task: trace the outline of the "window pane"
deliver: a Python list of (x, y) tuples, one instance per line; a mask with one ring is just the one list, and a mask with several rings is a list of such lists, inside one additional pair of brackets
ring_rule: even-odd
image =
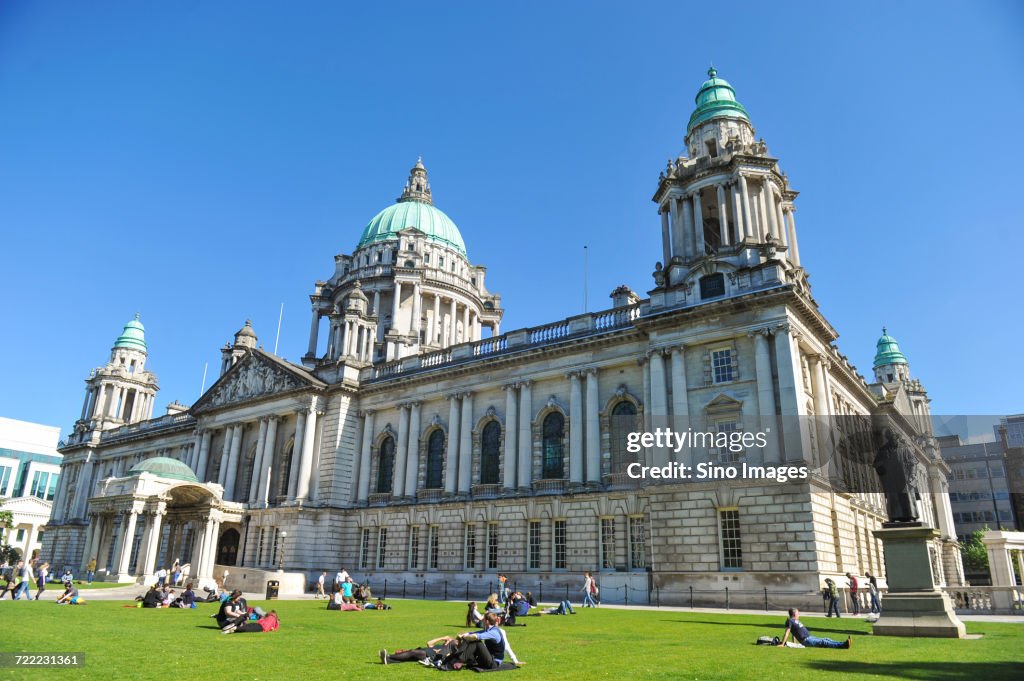
[(566, 520), (555, 520), (554, 525), (554, 569), (566, 569)]
[(623, 473), (628, 465), (637, 461), (637, 454), (630, 453), (627, 449), (627, 440), (629, 433), (637, 430), (636, 408), (631, 402), (621, 401), (613, 407), (610, 425), (610, 439), (611, 473)]
[(742, 556), (740, 532), (739, 510), (722, 510), (720, 514), (720, 522), (721, 560), (723, 569), (742, 569)]
[(377, 486), (377, 493), (388, 493), (392, 492), (392, 482), (394, 462), (395, 446), (394, 437), (388, 436), (382, 443), (380, 448), (378, 465)]
[(443, 431), (439, 429), (435, 429), (431, 434), (428, 443), (425, 489), (439, 489), (443, 487), (443, 466), (445, 443), (445, 436)]
[(499, 484), (499, 466), (501, 427), (496, 421), (491, 421), (485, 426), (482, 435), (481, 467), (480, 478), (480, 484)]
[(564, 417), (558, 412), (552, 412), (545, 419), (543, 425), (543, 446), (542, 479), (558, 479), (563, 477), (564, 437)]

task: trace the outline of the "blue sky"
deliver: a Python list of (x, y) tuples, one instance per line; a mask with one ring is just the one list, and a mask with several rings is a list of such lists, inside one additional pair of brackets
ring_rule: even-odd
[(666, 159), (679, 153), (694, 97), (710, 61), (731, 84), (796, 189), (801, 255), (824, 313), (841, 334), (839, 346), (867, 376), (881, 325), (887, 324), (932, 395), (935, 414), (999, 414), (1024, 412), (1020, 256), (1024, 89), (1024, 5), (1012, 2), (789, 3), (435, 2), (342, 4), (337, 2), (12, 2), (0, 4), (0, 259), (3, 309), (0, 343), (0, 415), (69, 427), (79, 415), (87, 372), (104, 363), (121, 326), (138, 310), (147, 329), (151, 368), (160, 378), (157, 412), (174, 399), (189, 403), (198, 397), (205, 362), (215, 379), (220, 347), (250, 317), (266, 349), (272, 349), (279, 306), (285, 304), (279, 354), (296, 361), (306, 349), (312, 282), (330, 276), (335, 253), (352, 251), (367, 220), (397, 197), (411, 165), (422, 153), (438, 205), (460, 225), (472, 262), (488, 266), (488, 287), (504, 296), (506, 330), (560, 319), (583, 310), (582, 246), (590, 246), (590, 309), (608, 307), (608, 293), (622, 282), (645, 295), (660, 251), (660, 222), (650, 199)]

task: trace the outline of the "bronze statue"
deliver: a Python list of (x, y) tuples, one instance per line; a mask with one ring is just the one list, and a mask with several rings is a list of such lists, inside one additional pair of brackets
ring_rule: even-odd
[(891, 522), (913, 522), (919, 519), (916, 500), (916, 491), (913, 486), (915, 462), (912, 453), (898, 434), (887, 428), (884, 432), (884, 443), (877, 453), (873, 465), (879, 477), (885, 495), (888, 514)]

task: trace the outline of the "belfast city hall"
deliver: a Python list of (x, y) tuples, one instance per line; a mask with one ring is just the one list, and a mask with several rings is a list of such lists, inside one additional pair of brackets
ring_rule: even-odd
[[(885, 501), (870, 462), (880, 422), (906, 455), (922, 522), (939, 530), (928, 551), (939, 584), (961, 585), (963, 574), (946, 489), (946, 473), (929, 422), (928, 396), (893, 337), (883, 330), (869, 380), (836, 347), (837, 332), (818, 309), (799, 250), (795, 191), (728, 83), (712, 69), (698, 91), (683, 143), (657, 177), (650, 229), (662, 237), (650, 271), (621, 274), (646, 283), (641, 294), (624, 285), (611, 292), (611, 307), (529, 328), (504, 329), (502, 302), (453, 221), (435, 204), (425, 165), (417, 161), (398, 200), (352, 231), (353, 252), (334, 256), (334, 267), (312, 285), (308, 349), (298, 365), (264, 350), (248, 321), (223, 348), (219, 379), (192, 405), (172, 403), (164, 415), (153, 415), (157, 386), (140, 317), (128, 321), (104, 365), (89, 372), (81, 415), (62, 447), (63, 469), (42, 553), (57, 567), (79, 570), (95, 557), (98, 579), (128, 582), (147, 579), (178, 560), (191, 578), (255, 592), (277, 579), (284, 593), (303, 592), (322, 570), (347, 569), (356, 581), (432, 589), (473, 585), (476, 598), (498, 572), (534, 591), (578, 590), (582, 570), (596, 571), (603, 597), (610, 602), (681, 602), (694, 588), (707, 602), (761, 600), (764, 590), (790, 593), (789, 604), (818, 604), (825, 577), (885, 572), (881, 544), (873, 534), (886, 519)], [(759, 435), (739, 446), (664, 447), (638, 435), (668, 431)], [(739, 466), (807, 472), (794, 477), (728, 475)], [(696, 469), (702, 462), (723, 475), (665, 476), (660, 472)]]

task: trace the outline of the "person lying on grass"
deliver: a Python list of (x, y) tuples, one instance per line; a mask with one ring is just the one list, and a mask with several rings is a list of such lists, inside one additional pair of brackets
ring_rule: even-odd
[(450, 651), (448, 646), (454, 639), (449, 636), (443, 636), (426, 642), (426, 646), (412, 649), (399, 649), (390, 654), (384, 649), (379, 650), (379, 654), (382, 664), (391, 664), (407, 662), (418, 662), (426, 666), (433, 666), (432, 661), (441, 659)]
[(379, 654), (382, 664), (413, 661), (429, 666), (444, 670), (456, 671), (464, 668), (495, 669), (506, 661), (516, 665), (526, 664), (517, 659), (508, 642), (507, 635), (498, 625), (499, 617), (493, 613), (488, 613), (484, 619), (483, 629), (475, 632), (466, 632), (456, 637), (444, 636), (428, 641), (426, 647), (407, 650), (398, 650), (389, 655), (385, 649), (380, 650)]
[(275, 610), (271, 610), (262, 617), (254, 621), (250, 621), (243, 623), (234, 623), (230, 624), (222, 630), (222, 634), (243, 633), (263, 633), (273, 631), (279, 629), (279, 620)]
[(848, 637), (846, 641), (841, 643), (828, 638), (821, 638), (810, 635), (809, 631), (799, 620), (799, 610), (791, 607), (788, 611), (789, 616), (785, 624), (785, 633), (779, 647), (784, 647), (791, 634), (797, 642), (806, 647), (839, 648), (848, 649), (852, 647), (852, 637)]

